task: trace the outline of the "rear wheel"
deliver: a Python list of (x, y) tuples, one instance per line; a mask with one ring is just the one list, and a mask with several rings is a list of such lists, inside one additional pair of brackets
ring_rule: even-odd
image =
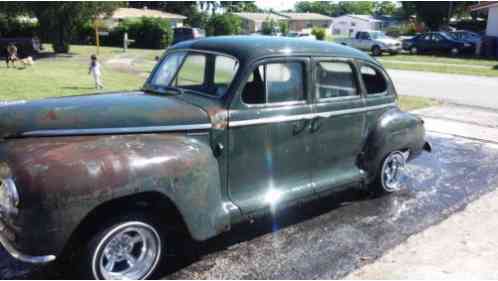
[(400, 151), (393, 151), (386, 156), (383, 161), (380, 167), (380, 170), (374, 183), (373, 187), (376, 193), (384, 194), (391, 193), (395, 192), (399, 190), (403, 181), (404, 175), (404, 168), (406, 163), (406, 159), (404, 154)]
[(413, 55), (418, 54), (419, 51), (417, 47), (414, 46), (410, 48), (410, 54), (415, 54)]
[(166, 244), (159, 224), (144, 213), (136, 211), (108, 221), (108, 223), (104, 223), (90, 240), (83, 251), (80, 261), (81, 275), (86, 279), (108, 280), (127, 279), (133, 279), (135, 280), (146, 279), (154, 273), (163, 255)]

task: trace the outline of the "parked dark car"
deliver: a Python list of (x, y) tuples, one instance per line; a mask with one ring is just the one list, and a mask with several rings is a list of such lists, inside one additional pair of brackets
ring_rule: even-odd
[(162, 259), (175, 259), (175, 233), (183, 233), (198, 241), (203, 241), (229, 230), (237, 224), (346, 188), (359, 187), (381, 193), (395, 192), (401, 187), (404, 163), (431, 149), (426, 140), (422, 118), (401, 111), (396, 103), (396, 91), (387, 73), (379, 63), (364, 53), (348, 47), (325, 42), (276, 37), (236, 36), (232, 37), (214, 37), (180, 43), (170, 48), (140, 91), (68, 97), (16, 103), (0, 107), (0, 214), (0, 242), (11, 255), (25, 262), (46, 263), (74, 255), (75, 271), (90, 279), (140, 279), (150, 277)]
[(477, 33), (469, 31), (463, 30), (459, 30), (450, 32), (449, 33), (454, 39), (465, 42), (472, 43), (474, 47), (482, 40), (482, 36)]
[(406, 39), (402, 41), (403, 49), (408, 51), (413, 54), (424, 53), (441, 53), (453, 55), (457, 55), (463, 53), (471, 53), (475, 51), (475, 46), (469, 42), (461, 41), (457, 40), (449, 35), (445, 32), (431, 32), (418, 35), (410, 39)]
[(36, 37), (18, 37), (14, 38), (0, 37), (0, 57), (7, 57), (6, 49), (9, 43), (15, 44), (18, 50), (18, 56), (22, 58), (29, 56), (34, 56), (42, 50), (42, 46), (40, 40)]
[(205, 32), (203, 29), (187, 27), (180, 27), (174, 29), (173, 44), (179, 43), (180, 42), (194, 39), (198, 38), (205, 37)]

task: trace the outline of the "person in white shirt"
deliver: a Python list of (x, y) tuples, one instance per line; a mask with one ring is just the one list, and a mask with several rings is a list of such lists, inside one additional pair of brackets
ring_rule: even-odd
[(91, 74), (94, 79), (96, 88), (97, 90), (102, 89), (103, 89), (103, 86), (101, 76), (102, 75), (101, 70), (101, 66), (97, 59), (97, 56), (95, 55), (91, 55), (91, 61), (89, 69), (89, 74)]

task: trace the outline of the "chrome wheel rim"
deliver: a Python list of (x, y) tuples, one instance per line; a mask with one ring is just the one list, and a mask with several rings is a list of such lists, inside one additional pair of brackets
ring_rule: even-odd
[(405, 158), (401, 152), (394, 152), (389, 154), (384, 161), (382, 168), (382, 185), (385, 191), (389, 192), (393, 192), (399, 190), (404, 168), (406, 162)]
[(97, 247), (92, 261), (94, 274), (97, 279), (112, 280), (131, 280), (146, 279), (154, 270), (160, 258), (161, 252), (161, 240), (156, 230), (150, 225), (140, 222), (129, 222), (117, 226), (110, 231), (101, 241)]
[(451, 48), (451, 52), (453, 55), (457, 55), (459, 52), (459, 50), (457, 48), (453, 48), (452, 50)]
[(418, 51), (416, 47), (412, 47), (411, 49), (411, 53), (413, 54), (417, 54)]

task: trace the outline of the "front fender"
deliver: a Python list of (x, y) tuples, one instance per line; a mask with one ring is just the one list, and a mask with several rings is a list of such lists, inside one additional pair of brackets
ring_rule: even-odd
[[(191, 136), (180, 134), (145, 134), (141, 135), (91, 136), (26, 139), (11, 140), (6, 145), (8, 164), (11, 168), (20, 192), (24, 224), (29, 228), (28, 232), (39, 233), (45, 231), (53, 232), (52, 239), (57, 240), (57, 249), (61, 247), (60, 240), (66, 240), (79, 223), (96, 207), (111, 200), (138, 193), (154, 191), (166, 195), (179, 211), (193, 238), (197, 240), (204, 240), (220, 233), (229, 226), (229, 213), (224, 210), (218, 165), (209, 145), (209, 135)], [(46, 241), (52, 245), (55, 241)]]
[(422, 119), (410, 113), (403, 112), (396, 107), (387, 111), (381, 115), (369, 133), (367, 139), (363, 152), (364, 157), (363, 166), (367, 170), (368, 174), (367, 182), (372, 182), (377, 175), (381, 163), (386, 156), (391, 152), (397, 150), (410, 150), (410, 158), (417, 156), (423, 150), (425, 143), (425, 131)]

